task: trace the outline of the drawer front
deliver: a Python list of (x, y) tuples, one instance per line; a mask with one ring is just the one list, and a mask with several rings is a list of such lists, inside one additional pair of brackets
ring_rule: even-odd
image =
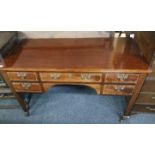
[(30, 83), (18, 82), (14, 82), (12, 83), (14, 88), (16, 92), (42, 92), (42, 91), (41, 87), (39, 83)]
[(7, 74), (10, 80), (13, 81), (38, 81), (37, 74), (38, 73), (32, 72), (7, 72)]
[(102, 74), (98, 73), (42, 73), (44, 72), (40, 73), (40, 77), (42, 81), (53, 82), (94, 82), (92, 83), (97, 82), (101, 82), (102, 80)]
[(142, 88), (141, 92), (149, 92), (154, 93), (155, 91), (155, 80), (149, 80), (151, 81), (147, 80), (147, 82), (146, 80)]
[(138, 98), (136, 102), (136, 104), (150, 105), (155, 105), (155, 93), (153, 94), (146, 94), (148, 93), (144, 94), (146, 93), (141, 93)]
[(106, 84), (103, 86), (103, 90), (102, 94), (109, 95), (132, 95), (133, 93), (133, 91), (135, 87), (134, 85), (116, 85)]
[[(101, 85), (99, 84), (77, 84), (71, 83), (67, 83), (67, 85), (79, 85), (80, 87), (80, 85), (89, 87), (94, 89), (95, 91), (96, 89), (97, 94), (101, 94)], [(64, 83), (43, 83), (43, 87), (44, 91), (49, 91), (47, 90), (57, 85), (64, 85)]]
[(125, 74), (119, 73), (121, 74), (117, 73), (119, 74), (115, 73), (107, 73), (105, 76), (105, 82), (108, 83), (135, 83), (133, 84), (137, 83), (137, 82), (139, 75), (137, 74)]

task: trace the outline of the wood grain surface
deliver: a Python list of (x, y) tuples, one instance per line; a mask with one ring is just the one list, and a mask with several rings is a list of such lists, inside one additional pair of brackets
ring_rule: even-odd
[(4, 70), (17, 71), (23, 70), (32, 71), (59, 71), (66, 72), (64, 71), (79, 72), (77, 71), (84, 72), (108, 72), (106, 71), (113, 72), (127, 72), (146, 73), (150, 72), (147, 63), (144, 62), (142, 57), (139, 54), (140, 50), (136, 44), (133, 40), (129, 40), (122, 38), (117, 39), (97, 38), (88, 38), (90, 39), (84, 38), (86, 39), (40, 39), (24, 40), (21, 44), (17, 51), (5, 59), (4, 60)]

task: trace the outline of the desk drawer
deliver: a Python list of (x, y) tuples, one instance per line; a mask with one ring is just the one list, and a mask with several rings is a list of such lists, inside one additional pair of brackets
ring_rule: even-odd
[(91, 82), (89, 83), (94, 82), (92, 83), (97, 82), (101, 82), (102, 80), (102, 74), (98, 73), (46, 73), (42, 72), (41, 74), (40, 72), (40, 77), (42, 81), (53, 82), (84, 82), (86, 83), (89, 82), (87, 83)]
[(105, 76), (105, 82), (108, 83), (132, 83), (136, 84), (139, 76), (138, 74), (130, 74), (116, 73), (107, 73)]
[(154, 94), (142, 93), (141, 93), (138, 98), (136, 102), (136, 104), (150, 105), (155, 105), (155, 92)]
[(116, 85), (106, 84), (103, 86), (103, 90), (102, 94), (109, 95), (132, 95), (133, 91), (135, 87), (134, 85)]
[(27, 83), (21, 82), (23, 83), (18, 82), (14, 82), (12, 83), (14, 88), (16, 92), (42, 92), (42, 91), (41, 87), (39, 83)]
[(37, 74), (38, 73), (32, 72), (7, 72), (7, 74), (10, 80), (13, 81), (38, 81)]

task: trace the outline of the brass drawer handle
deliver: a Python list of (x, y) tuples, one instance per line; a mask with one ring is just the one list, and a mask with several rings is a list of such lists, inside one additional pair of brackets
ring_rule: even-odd
[(33, 85), (30, 83), (23, 83), (21, 84), (24, 89), (28, 89)]
[(81, 74), (81, 80), (91, 80), (91, 74), (89, 74), (83, 73), (85, 74)]
[(17, 77), (18, 77), (22, 79), (25, 79), (27, 75), (27, 73), (23, 72), (18, 72), (16, 73)]
[(123, 86), (117, 86), (116, 85), (115, 90), (119, 92), (124, 90), (126, 88)]
[(128, 78), (128, 74), (117, 74), (117, 78), (122, 81), (129, 79)]
[(146, 108), (146, 109), (151, 111), (155, 111), (155, 108), (147, 107)]
[(60, 73), (51, 73), (50, 76), (53, 80), (58, 80), (56, 79), (60, 78)]

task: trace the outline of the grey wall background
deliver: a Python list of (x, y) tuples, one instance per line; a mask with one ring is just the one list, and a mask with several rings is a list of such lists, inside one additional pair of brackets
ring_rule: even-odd
[(19, 34), (20, 37), (23, 38), (25, 37), (30, 38), (74, 38), (89, 37), (87, 38), (92, 37), (109, 37), (111, 33), (110, 32), (102, 31), (20, 31)]

